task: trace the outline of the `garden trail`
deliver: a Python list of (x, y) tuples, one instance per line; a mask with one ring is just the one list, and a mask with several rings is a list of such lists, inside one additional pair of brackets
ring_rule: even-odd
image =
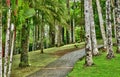
[[(61, 57), (55, 61), (49, 64), (43, 68), (36, 72), (32, 74), (31, 74), (28, 76), (26, 77), (66, 77), (67, 74), (72, 71), (73, 68), (75, 63), (80, 59), (82, 59), (85, 55), (85, 49), (83, 48), (84, 49), (76, 50), (74, 51), (66, 54)], [(98, 48), (102, 48), (104, 46), (101, 45), (99, 46), (98, 47)]]

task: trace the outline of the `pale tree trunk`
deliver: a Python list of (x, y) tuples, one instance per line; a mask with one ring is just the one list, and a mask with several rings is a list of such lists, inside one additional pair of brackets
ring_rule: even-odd
[(55, 25), (55, 45), (58, 46), (58, 37), (59, 39), (58, 34), (58, 25)]
[(107, 38), (107, 58), (110, 59), (114, 57), (113, 48), (112, 50), (113, 45), (112, 40), (112, 33), (111, 20), (111, 10), (110, 3), (111, 5), (110, 1), (111, 2), (110, 0), (106, 0), (106, 24)]
[[(117, 0), (113, 1), (115, 0), (111, 0), (113, 9), (113, 14), (114, 26), (114, 31), (115, 39), (117, 39), (116, 29), (117, 23), (117, 7), (119, 7), (115, 4), (119, 4), (117, 2)], [(117, 43), (117, 41), (114, 42)]]
[(97, 8), (99, 17), (100, 27), (101, 32), (104, 44), (104, 49), (106, 49), (107, 41), (106, 42), (106, 37), (104, 25), (103, 18), (101, 10), (100, 1), (98, 0), (96, 0)]
[[(2, 77), (2, 9), (0, 9), (0, 77)], [(0, 6), (2, 6), (1, 2), (2, 3), (0, 0)]]
[(71, 35), (72, 37), (71, 28), (71, 23), (70, 26), (68, 30), (69, 32), (69, 42), (72, 43), (72, 39)]
[(72, 39), (72, 42), (75, 43), (75, 7), (76, 1), (74, 0), (74, 7), (73, 5), (74, 11), (72, 21), (72, 37), (71, 35)]
[(84, 7), (85, 19), (85, 33), (86, 31), (85, 36), (86, 40), (85, 44), (86, 42), (85, 51), (86, 51), (85, 64), (87, 66), (92, 66), (93, 65), (92, 52), (91, 41), (91, 37), (90, 32), (91, 34), (90, 30), (90, 26), (89, 13), (89, 0), (84, 0), (84, 5), (85, 9)]
[(115, 9), (113, 9), (113, 14), (114, 26), (114, 31), (115, 39), (117, 39), (116, 30), (116, 18)]
[(91, 32), (92, 44), (92, 49), (93, 55), (98, 55), (99, 53), (97, 46), (96, 34), (95, 30), (95, 26), (93, 13), (92, 2), (92, 0), (89, 0), (90, 5), (89, 3), (90, 7), (90, 11), (89, 12), (90, 16), (89, 14), (90, 18), (90, 24)]
[[(9, 8), (7, 14), (7, 29), (6, 36), (5, 49), (5, 56), (4, 69), (4, 77), (8, 76), (7, 75), (7, 70), (8, 66), (7, 68), (8, 62), (8, 57), (10, 44), (10, 24), (11, 12), (10, 8)], [(8, 6), (10, 7), (10, 5)]]
[(120, 1), (118, 0), (117, 1), (118, 6), (117, 9), (117, 24), (116, 29), (117, 33), (116, 31), (117, 35), (117, 51), (115, 52), (120, 53)]
[(72, 35), (73, 41), (74, 44), (75, 42), (75, 19), (73, 17), (73, 29), (72, 34), (73, 36)]
[(12, 39), (12, 43), (10, 55), (10, 60), (8, 72), (8, 77), (10, 77), (12, 65), (13, 54), (14, 46), (15, 38), (16, 32), (15, 34), (15, 29), (14, 25), (12, 26), (13, 30), (12, 28), (13, 32)]
[(58, 36), (58, 47), (62, 46), (62, 26), (58, 25), (58, 30), (59, 28), (58, 33), (59, 31)]
[(56, 30), (55, 34), (56, 32), (55, 37), (55, 43), (57, 47), (60, 47), (62, 44), (62, 34), (61, 30), (62, 32), (62, 27), (59, 25), (54, 26), (56, 27), (56, 28), (55, 32)]

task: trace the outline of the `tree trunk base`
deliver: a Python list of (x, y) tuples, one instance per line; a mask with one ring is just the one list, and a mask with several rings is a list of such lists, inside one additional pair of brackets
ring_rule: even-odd
[(117, 47), (116, 53), (120, 54), (120, 49), (118, 48)]
[(105, 46), (103, 49), (102, 47), (102, 52), (106, 52), (107, 50), (107, 48)]
[(84, 65), (85, 67), (89, 67), (95, 65), (94, 63), (90, 64), (86, 63)]
[(29, 64), (27, 63), (21, 62), (19, 65), (19, 67), (24, 68), (25, 67), (29, 67)]
[(97, 53), (93, 53), (93, 56), (99, 56), (100, 54), (98, 51)]
[(109, 59), (111, 59), (115, 57), (114, 54), (110, 53), (112, 54), (107, 54), (106, 58)]

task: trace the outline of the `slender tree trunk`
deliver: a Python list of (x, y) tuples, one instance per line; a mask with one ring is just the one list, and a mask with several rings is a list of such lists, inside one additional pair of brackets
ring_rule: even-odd
[[(112, 13), (113, 11), (112, 15), (113, 13), (114, 26), (114, 34), (116, 40), (117, 38), (116, 30), (117, 22), (117, 14), (118, 2), (117, 1), (119, 0), (111, 0), (111, 2), (113, 10)], [(117, 44), (117, 41), (115, 41), (115, 44)]]
[(58, 48), (58, 40), (59, 36), (58, 31), (59, 31), (58, 26), (59, 25), (55, 25), (55, 44)]
[(115, 9), (113, 9), (113, 14), (114, 26), (114, 31), (115, 39), (117, 39), (116, 30), (116, 20)]
[(65, 43), (64, 36), (64, 31), (65, 33), (64, 28), (63, 26), (62, 29), (62, 45), (66, 44)]
[(73, 17), (73, 26), (72, 30), (73, 28), (72, 32), (72, 36), (73, 40), (72, 40), (74, 44), (75, 42), (75, 19)]
[(13, 53), (14, 48), (15, 36), (16, 34), (14, 24), (13, 26), (14, 28), (12, 38), (12, 43), (10, 55), (10, 60), (8, 72), (8, 77), (10, 77), (12, 65)]
[[(9, 8), (7, 13), (7, 29), (6, 36), (5, 49), (5, 56), (4, 69), (4, 77), (8, 76), (7, 75), (7, 70), (8, 66), (7, 68), (8, 62), (8, 57), (10, 44), (10, 25), (11, 13), (11, 9)], [(9, 6), (10, 7), (10, 2), (9, 4), (8, 2), (8, 8)], [(9, 0), (9, 1), (10, 1), (11, 0)]]
[(69, 38), (70, 40), (69, 36), (69, 32), (66, 28), (66, 44), (69, 44), (70, 43)]
[(35, 45), (35, 27), (34, 25), (33, 34), (33, 43), (32, 50), (35, 51), (36, 50)]
[(44, 46), (44, 19), (42, 15), (42, 20), (41, 24), (42, 22), (41, 29), (41, 44), (40, 49), (41, 47), (41, 53), (45, 53), (43, 52)]
[(85, 33), (86, 31), (85, 36), (86, 40), (85, 44), (86, 42), (85, 48), (86, 54), (85, 61), (85, 65), (88, 66), (92, 66), (93, 65), (92, 52), (91, 41), (91, 37), (90, 32), (91, 34), (90, 29), (90, 23), (89, 16), (90, 18), (89, 13), (89, 0), (84, 0), (84, 5), (85, 9), (84, 7), (85, 19)]
[(111, 5), (110, 1), (111, 2), (110, 0), (106, 0), (106, 24), (107, 38), (107, 58), (110, 59), (114, 57), (113, 48), (112, 50), (113, 45), (112, 40), (112, 33), (111, 20), (111, 10), (110, 3)]
[(97, 46), (96, 34), (95, 30), (95, 26), (93, 13), (92, 2), (92, 0), (89, 1), (90, 5), (89, 3), (90, 7), (90, 12), (89, 10), (90, 15), (88, 16), (90, 16), (90, 20), (91, 32), (92, 43), (92, 47), (93, 55), (98, 55), (99, 53)]
[(103, 18), (101, 10), (100, 1), (98, 0), (96, 0), (97, 8), (99, 17), (100, 27), (103, 40), (104, 44), (104, 49), (106, 49), (107, 41), (106, 42), (106, 37), (104, 25)]
[[(0, 77), (2, 77), (2, 9), (0, 9)], [(2, 6), (2, 2), (0, 0), (0, 6)]]
[[(66, 34), (66, 38), (67, 44), (72, 43), (71, 32), (71, 23), (69, 19), (68, 23), (70, 27), (68, 29), (67, 27)], [(68, 15), (70, 16), (70, 2), (69, 4), (70, 0), (66, 0), (66, 3), (68, 11)]]
[(115, 52), (120, 53), (120, 1), (118, 0), (117, 1), (117, 7), (118, 5), (117, 10), (117, 23), (116, 30), (117, 32), (116, 31), (117, 35), (117, 51)]
[(54, 47), (55, 45), (55, 26), (50, 26), (49, 32), (50, 38), (50, 45), (51, 43), (50, 47)]
[(58, 26), (58, 30), (59, 28), (58, 33), (58, 46), (59, 48), (62, 44), (62, 34), (61, 30), (62, 32), (62, 28), (59, 24)]
[[(29, 66), (28, 58), (29, 44), (29, 35), (30, 29), (27, 23), (27, 26), (25, 23), (22, 27), (22, 33), (21, 37), (22, 35), (21, 44), (21, 51), (20, 62), (19, 67), (25, 67)], [(27, 20), (26, 20), (27, 22), (29, 21)]]

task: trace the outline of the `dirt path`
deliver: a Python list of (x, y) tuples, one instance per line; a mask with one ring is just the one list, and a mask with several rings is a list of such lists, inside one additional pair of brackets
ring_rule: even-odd
[[(77, 61), (85, 56), (85, 49), (79, 49), (81, 50), (77, 50), (73, 52), (68, 53), (64, 55), (55, 61), (49, 64), (45, 67), (42, 69), (41, 69), (38, 71), (26, 77), (66, 77), (67, 74), (73, 69), (74, 65)], [(97, 47), (99, 48), (103, 47), (101, 46)]]

